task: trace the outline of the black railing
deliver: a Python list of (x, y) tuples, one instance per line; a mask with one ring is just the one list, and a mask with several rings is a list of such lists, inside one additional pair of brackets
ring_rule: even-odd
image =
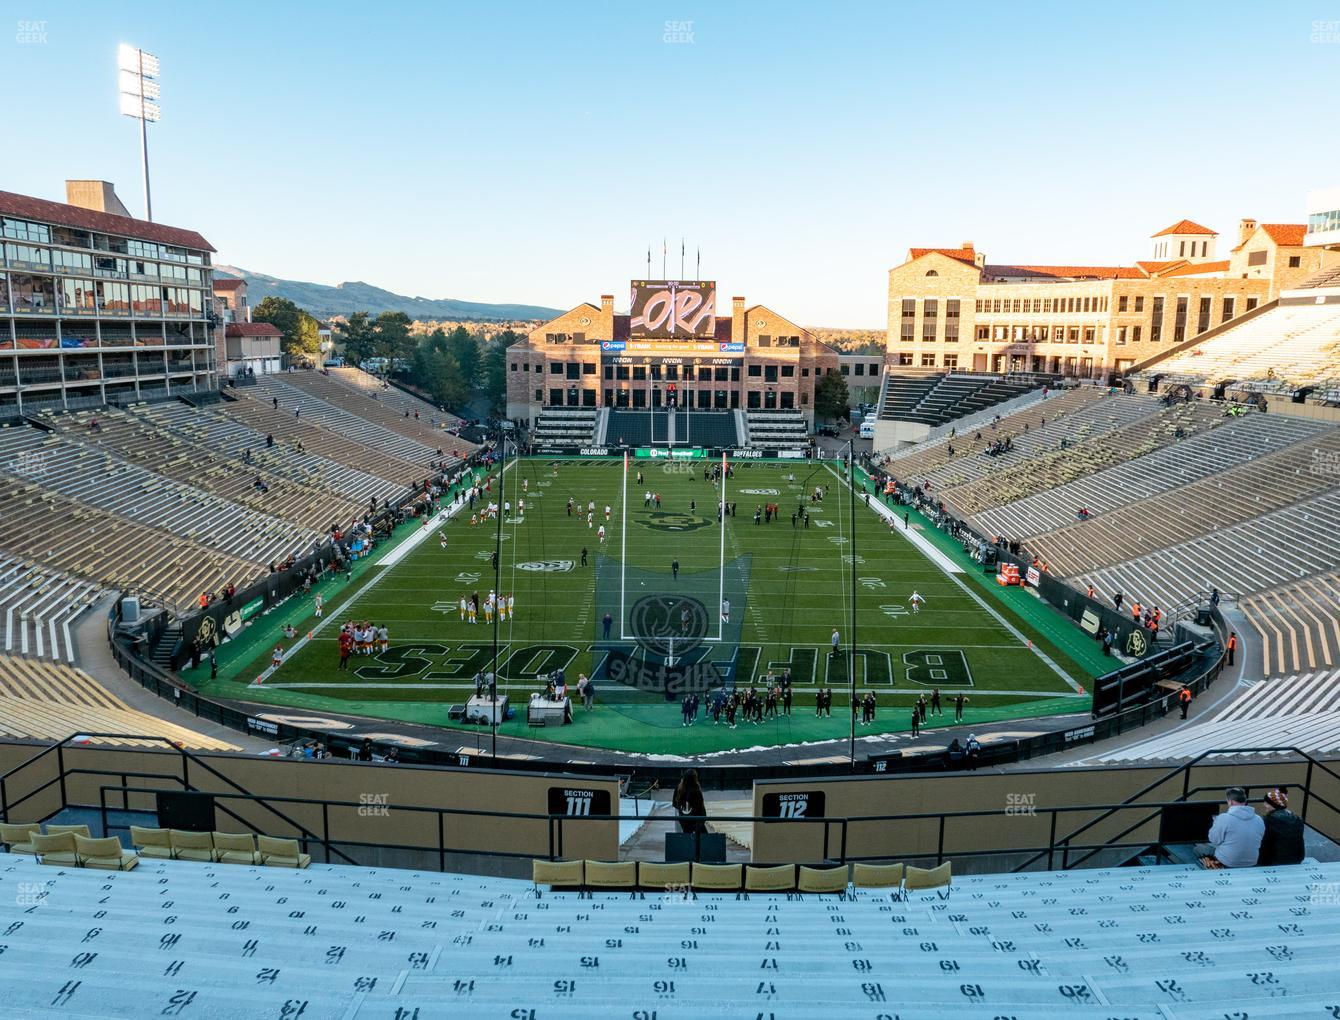
[[(66, 768), (64, 750), (75, 740), (82, 742), (98, 739), (135, 740), (158, 745), (165, 751), (176, 753), (181, 766), (181, 775), (167, 774), (185, 790), (199, 790), (190, 781), (191, 765), (230, 787), (235, 793), (204, 791), (217, 798), (239, 797), (258, 801), (284, 823), (308, 838), (316, 839), (315, 835), (299, 823), (265, 802), (267, 798), (256, 797), (211, 764), (165, 737), (139, 734), (85, 733), (75, 734), (45, 748), (0, 776), (0, 812), (7, 821), (15, 809), (53, 786), (59, 786), (60, 803), (56, 811), (47, 813), (49, 817), (69, 807), (92, 807), (88, 805), (71, 804), (68, 797), (67, 777), (75, 775), (132, 775), (120, 770)], [(9, 798), (10, 785), (27, 769), (54, 752), (57, 772), (54, 777), (11, 802)], [(348, 863), (354, 863), (350, 858), (344, 857)], [(239, 821), (243, 821), (239, 816), (233, 815)]]

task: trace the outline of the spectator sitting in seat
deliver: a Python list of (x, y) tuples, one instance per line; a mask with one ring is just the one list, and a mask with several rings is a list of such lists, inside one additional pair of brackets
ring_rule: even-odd
[(1287, 792), (1282, 788), (1274, 788), (1265, 795), (1266, 814), (1263, 819), (1264, 829), (1257, 864), (1263, 866), (1298, 864), (1302, 862), (1304, 855), (1304, 825), (1300, 818), (1288, 809)]
[(1208, 835), (1209, 844), (1198, 845), (1195, 850), (1207, 867), (1242, 868), (1256, 866), (1265, 828), (1263, 821), (1248, 804), (1245, 790), (1239, 787), (1231, 787), (1225, 793), (1227, 808), (1215, 818)]

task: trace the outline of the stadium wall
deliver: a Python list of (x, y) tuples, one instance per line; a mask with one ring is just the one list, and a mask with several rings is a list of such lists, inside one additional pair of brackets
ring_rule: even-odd
[[(43, 820), (68, 805), (99, 806), (101, 788), (125, 785), (159, 790), (182, 790), (181, 776), (193, 789), (218, 795), (245, 792), (258, 798), (294, 798), (294, 802), (261, 803), (229, 799), (217, 800), (260, 834), (300, 837), (302, 832), (291, 821), (317, 835), (370, 848), (348, 854), (366, 865), (388, 863), (378, 848), (397, 848), (391, 855), (417, 851), (438, 856), (439, 840), (454, 853), (548, 857), (555, 848), (550, 839), (551, 791), (571, 789), (601, 793), (617, 813), (620, 783), (614, 778), (577, 777), (558, 773), (525, 774), (483, 769), (460, 770), (328, 760), (319, 761), (220, 754), (184, 756), (171, 751), (64, 746), (4, 779), (3, 798), (7, 820)], [(618, 821), (598, 819), (564, 827), (562, 856), (617, 860)], [(44, 746), (31, 743), (0, 743), (0, 774), (8, 773), (33, 758)], [(108, 807), (154, 812), (155, 793), (125, 793), (108, 790)], [(219, 810), (216, 821), (220, 831), (235, 831), (242, 825)], [(438, 815), (437, 809), (486, 814)]]
[[(1093, 822), (1093, 826), (1077, 837), (1076, 844), (1096, 844), (1111, 840), (1152, 843), (1159, 839), (1158, 817), (1125, 832), (1150, 809), (1125, 809), (1102, 819), (1104, 807), (1132, 799), (1136, 805), (1175, 801), (1194, 790), (1191, 800), (1218, 802), (1226, 786), (1241, 785), (1254, 797), (1261, 797), (1264, 785), (1300, 787), (1309, 782), (1313, 794), (1307, 806), (1307, 823), (1331, 839), (1340, 838), (1340, 812), (1320, 801), (1340, 806), (1340, 776), (1303, 761), (1237, 764), (1198, 764), (1181, 773), (1166, 766), (954, 774), (941, 776), (854, 777), (823, 780), (760, 780), (753, 785), (753, 814), (760, 817), (777, 814), (769, 809), (777, 796), (816, 805), (821, 797), (820, 816), (832, 822), (848, 817), (844, 855), (849, 859), (951, 858), (984, 853), (1018, 853), (1037, 848)], [(754, 822), (751, 846), (755, 863), (809, 862), (835, 855), (841, 836), (838, 825)], [(1057, 814), (1053, 823), (1052, 807), (1095, 805)], [(963, 817), (943, 816), (947, 812), (980, 812)], [(905, 816), (877, 821), (871, 816)]]

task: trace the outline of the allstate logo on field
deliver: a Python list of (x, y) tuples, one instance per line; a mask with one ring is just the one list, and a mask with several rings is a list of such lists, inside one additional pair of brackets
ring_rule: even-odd
[(530, 572), (569, 572), (573, 570), (575, 565), (573, 560), (559, 560), (548, 560), (525, 562), (517, 564), (517, 569)]

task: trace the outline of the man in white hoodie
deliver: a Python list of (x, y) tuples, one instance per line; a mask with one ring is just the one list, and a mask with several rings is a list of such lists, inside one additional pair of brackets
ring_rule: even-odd
[(1227, 868), (1255, 867), (1264, 833), (1264, 821), (1248, 804), (1246, 791), (1238, 786), (1226, 789), (1227, 808), (1216, 817), (1210, 828), (1208, 846), (1197, 846), (1197, 852)]

